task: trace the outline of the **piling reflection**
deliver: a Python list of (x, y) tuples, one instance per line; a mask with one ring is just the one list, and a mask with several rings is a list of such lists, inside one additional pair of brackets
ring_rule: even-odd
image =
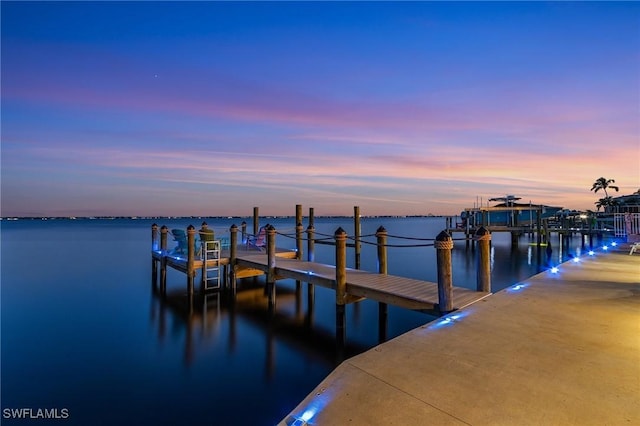
[[(503, 235), (494, 232), (490, 250), (490, 265), (492, 281), (492, 291), (496, 292), (536, 274), (579, 256), (588, 251), (584, 247), (589, 245), (590, 236), (577, 233), (558, 234), (554, 233), (545, 242), (538, 244), (535, 236), (524, 234), (517, 239), (515, 244)], [(456, 243), (453, 252), (454, 282), (456, 286), (463, 286), (472, 289), (477, 265), (477, 249), (473, 243), (467, 250), (464, 244)]]
[[(183, 342), (183, 363), (189, 367), (207, 355), (207, 347), (224, 345), (229, 353), (245, 353), (248, 349), (252, 354), (254, 365), (263, 365), (264, 380), (268, 382), (275, 380), (277, 366), (283, 364), (287, 347), (332, 367), (348, 357), (362, 352), (399, 334), (397, 324), (397, 307), (389, 314), (386, 306), (373, 301), (351, 303), (345, 306), (349, 323), (347, 336), (336, 335), (333, 320), (338, 313), (331, 290), (314, 288), (311, 284), (289, 280), (278, 281), (276, 296), (267, 287), (263, 276), (239, 280), (235, 298), (225, 292), (189, 295), (179, 285), (163, 297), (156, 287), (153, 292), (151, 320), (161, 345), (169, 333), (174, 340), (178, 336)], [(522, 235), (516, 245), (508, 238), (496, 238), (491, 241), (489, 260), (491, 267), (492, 292), (496, 292), (580, 254), (586, 239), (579, 235), (558, 235), (539, 246), (532, 236)], [(476, 285), (479, 250), (473, 244), (467, 250), (464, 243), (456, 243), (452, 252), (454, 285), (474, 289)], [(250, 335), (253, 339), (258, 330), (260, 344), (247, 347), (246, 342)], [(416, 269), (413, 264), (399, 263), (396, 267), (411, 271)], [(416, 326), (428, 323), (432, 318), (424, 315)], [(408, 256), (403, 253), (393, 261), (407, 261)], [(427, 268), (424, 274), (416, 274), (419, 279), (429, 279)], [(429, 260), (432, 256), (428, 249), (422, 249)], [(316, 292), (323, 297), (318, 300)], [(356, 340), (352, 334), (359, 334)]]
[[(241, 280), (234, 298), (223, 292), (189, 295), (182, 290), (170, 291), (165, 295), (153, 290), (150, 320), (157, 332), (157, 340), (163, 344), (170, 332), (174, 340), (177, 336), (183, 339), (183, 363), (190, 368), (210, 345), (226, 344), (228, 353), (233, 353), (245, 337), (257, 329), (264, 338), (263, 350), (252, 350), (255, 363), (262, 359), (264, 366), (264, 378), (268, 383), (275, 378), (279, 347), (283, 345), (304, 353), (330, 366), (335, 366), (348, 357), (365, 351), (369, 347), (349, 341), (338, 346), (332, 330), (314, 326), (315, 302), (315, 290), (311, 284), (291, 287), (278, 285), (277, 304), (270, 303), (264, 283), (257, 279)], [(332, 306), (322, 307), (323, 313)], [(226, 333), (220, 333), (224, 326)], [(227, 336), (223, 342), (222, 335)]]

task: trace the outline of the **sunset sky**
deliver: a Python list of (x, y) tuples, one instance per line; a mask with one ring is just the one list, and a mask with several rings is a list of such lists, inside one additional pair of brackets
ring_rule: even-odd
[(602, 193), (589, 191), (593, 182), (601, 176), (615, 180), (622, 196), (640, 189), (640, 4), (636, 2), (485, 3), (433, 2), (384, 3), (284, 2), (1, 2), (1, 109), (1, 216), (184, 215), (250, 215), (255, 205), (263, 215), (293, 215), (295, 203), (314, 208), (317, 215), (350, 214), (356, 204), (363, 214), (456, 214), (481, 199), (514, 193), (525, 201), (591, 210)]

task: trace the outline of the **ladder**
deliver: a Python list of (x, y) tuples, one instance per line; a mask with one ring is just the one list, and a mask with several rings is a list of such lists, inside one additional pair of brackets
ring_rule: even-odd
[(202, 243), (202, 258), (203, 262), (202, 275), (202, 280), (204, 284), (204, 289), (207, 290), (220, 289), (220, 248), (221, 244), (219, 240), (204, 240)]

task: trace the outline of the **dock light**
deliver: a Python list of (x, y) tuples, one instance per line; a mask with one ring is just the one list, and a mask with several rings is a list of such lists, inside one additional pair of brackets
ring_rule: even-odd
[(555, 266), (551, 268), (550, 272), (554, 274), (557, 274), (559, 271), (558, 267), (555, 267)]
[(441, 320), (430, 326), (427, 328), (439, 328), (443, 326), (447, 326), (453, 324), (462, 318), (467, 315), (467, 313), (457, 312), (458, 313), (447, 315), (448, 316), (442, 318)]
[(285, 424), (292, 426), (300, 426), (307, 425), (309, 421), (321, 411), (322, 411), (327, 404), (333, 399), (331, 392), (325, 393), (325, 390), (321, 390), (321, 391), (317, 393), (315, 398), (310, 402), (309, 406), (300, 415), (290, 416), (286, 419)]
[(617, 245), (617, 241), (616, 243), (615, 241), (611, 243), (612, 248), (613, 247), (616, 247)]
[(602, 250), (606, 250), (604, 251), (608, 250), (608, 246), (606, 245), (605, 244), (602, 248), (604, 249)]
[(578, 263), (580, 262), (580, 258), (578, 257), (574, 257), (573, 260), (574, 263)]
[(307, 421), (311, 419), (316, 413), (317, 410), (316, 410), (315, 407), (308, 409), (292, 424), (297, 425), (302, 425), (307, 424)]
[(524, 289), (524, 288), (528, 287), (528, 284), (524, 283), (522, 283), (506, 288), (507, 292), (517, 292)]
[(591, 256), (595, 255), (594, 254), (594, 251), (592, 250), (591, 250), (587, 253)]

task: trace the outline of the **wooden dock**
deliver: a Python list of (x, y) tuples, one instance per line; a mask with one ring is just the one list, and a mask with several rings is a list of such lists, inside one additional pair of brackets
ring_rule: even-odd
[(405, 424), (472, 425), (628, 425), (640, 423), (640, 254), (630, 255), (628, 244), (560, 265), (558, 273), (544, 272), (468, 307), (409, 332), (345, 361), (323, 380), (279, 425), (362, 424), (372, 425)]
[[(229, 290), (233, 298), (236, 294), (236, 279), (265, 274), (266, 278), (265, 288), (270, 310), (276, 307), (276, 281), (283, 279), (294, 279), (299, 284), (306, 281), (310, 286), (318, 285), (335, 291), (336, 309), (336, 339), (339, 346), (343, 346), (346, 338), (346, 305), (366, 298), (379, 302), (379, 324), (386, 323), (388, 304), (437, 315), (442, 315), (465, 307), (485, 298), (490, 294), (490, 265), (489, 256), (490, 234), (480, 230), (475, 237), (479, 244), (478, 257), (478, 279), (476, 291), (453, 286), (451, 255), (453, 244), (451, 236), (443, 231), (432, 241), (436, 252), (438, 279), (437, 283), (396, 276), (387, 275), (387, 232), (382, 226), (376, 231), (379, 269), (376, 273), (346, 267), (347, 233), (339, 227), (334, 234), (336, 251), (335, 266), (302, 260), (302, 224), (296, 226), (296, 250), (277, 249), (275, 244), (276, 230), (271, 225), (264, 228), (266, 254), (246, 250), (245, 246), (238, 244), (238, 227), (231, 225), (229, 251), (216, 250), (215, 259), (208, 260), (196, 256), (195, 229), (192, 225), (187, 228), (187, 242), (181, 245), (186, 248), (186, 254), (177, 255), (167, 250), (167, 226), (160, 228), (160, 241), (158, 245), (158, 227), (154, 224), (152, 228), (152, 286), (156, 290), (158, 277), (158, 264), (160, 264), (160, 293), (166, 293), (167, 268), (170, 267), (187, 274), (187, 294), (193, 298), (195, 276), (201, 271), (201, 293), (211, 290)], [(213, 268), (217, 273), (220, 268), (224, 268), (222, 285), (210, 286), (207, 272)], [(309, 259), (313, 259), (313, 247), (315, 240), (312, 227), (308, 232)], [(360, 244), (356, 242), (353, 246), (356, 250), (356, 266), (358, 265)]]
[[(346, 268), (346, 293), (355, 301), (365, 298), (413, 310), (433, 311), (438, 309), (438, 287), (437, 283), (390, 275), (369, 272), (350, 268)], [(331, 289), (336, 290), (336, 266), (323, 264), (280, 257), (276, 260), (275, 273), (277, 279), (293, 279)], [(480, 292), (454, 286), (452, 304), (454, 310), (463, 308), (488, 296), (491, 292)], [(268, 273), (268, 260), (266, 254), (242, 255), (237, 258), (237, 265), (242, 268)]]

